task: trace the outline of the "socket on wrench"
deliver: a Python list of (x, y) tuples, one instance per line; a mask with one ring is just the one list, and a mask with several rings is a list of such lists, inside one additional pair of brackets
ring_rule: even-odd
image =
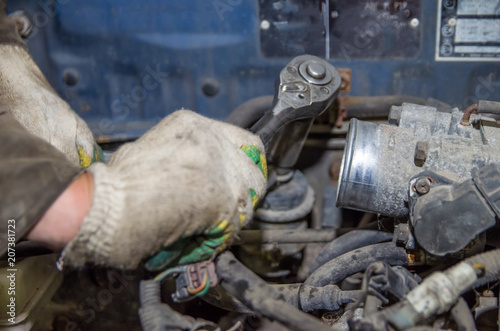
[(294, 58), (281, 72), (275, 83), (273, 106), (250, 130), (259, 136), (265, 145), (268, 162), (279, 168), (289, 169), (293, 167), (301, 151), (314, 119), (326, 110), (333, 102), (338, 94), (341, 83), (341, 77), (335, 68), (327, 62), (317, 57), (309, 55), (303, 55)]

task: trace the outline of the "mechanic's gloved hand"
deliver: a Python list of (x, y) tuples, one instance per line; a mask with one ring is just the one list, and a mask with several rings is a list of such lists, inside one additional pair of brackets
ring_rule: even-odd
[(266, 192), (266, 169), (263, 146), (258, 137), (240, 128), (205, 118), (190, 111), (178, 111), (163, 120), (135, 142), (124, 145), (113, 155), (108, 164), (96, 163), (87, 168), (94, 176), (94, 193), (92, 206), (77, 235), (66, 247), (62, 253), (60, 261), (65, 265), (80, 266), (88, 262), (123, 268), (136, 268), (141, 260), (150, 257), (162, 249), (176, 242), (186, 242), (187, 238), (201, 236), (213, 241), (212, 254), (225, 245), (253, 215), (253, 203)]
[(6, 111), (18, 121), (31, 133), (46, 140), (66, 155), (71, 162), (86, 167), (93, 161), (103, 161), (101, 150), (95, 142), (92, 134), (87, 125), (70, 107), (65, 101), (61, 99), (51, 87), (38, 67), (27, 52), (22, 46), (10, 44), (0, 44), (0, 112)]

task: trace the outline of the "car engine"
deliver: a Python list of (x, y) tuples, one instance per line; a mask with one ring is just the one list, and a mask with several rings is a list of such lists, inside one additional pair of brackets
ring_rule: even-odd
[[(248, 129), (260, 137), (265, 146), (269, 169), (267, 194), (258, 205), (252, 222), (241, 232), (228, 249), (212, 259), (194, 264), (161, 267), (148, 263), (133, 272), (95, 266), (61, 273), (54, 267), (58, 255), (28, 242), (19, 244), (19, 286), (25, 289), (17, 300), (23, 308), (14, 325), (7, 323), (8, 316), (0, 312), (0, 326), (19, 330), (296, 330), (500, 330), (500, 233), (497, 221), (500, 216), (500, 0), (254, 0), (122, 1), (22, 0), (7, 2), (8, 13), (16, 22), (38, 65), (59, 94), (85, 119), (108, 158), (122, 144), (136, 139), (171, 112), (183, 108)], [(2, 264), (0, 286), (7, 287), (7, 263)]]

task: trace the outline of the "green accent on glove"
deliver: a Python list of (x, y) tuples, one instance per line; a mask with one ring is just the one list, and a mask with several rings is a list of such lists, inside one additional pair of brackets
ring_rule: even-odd
[(102, 149), (100, 147), (97, 143), (94, 142), (94, 157), (93, 155), (92, 163), (97, 162), (101, 162), (105, 163), (105, 160)]
[(231, 237), (233, 227), (227, 221), (223, 221), (216, 226), (208, 230), (204, 233), (190, 237), (183, 237), (156, 254), (146, 262), (145, 266), (148, 271), (157, 271), (162, 270), (169, 266), (189, 264), (207, 260), (213, 257), (215, 252), (225, 249), (227, 240)]
[[(158, 271), (174, 265), (181, 265), (195, 263), (209, 259), (219, 252), (225, 249), (231, 237), (234, 230), (232, 225), (226, 220), (223, 220), (216, 226), (204, 232), (201, 231), (190, 237), (182, 237), (172, 244), (156, 254), (146, 262), (145, 266), (148, 271)], [(267, 180), (267, 165), (265, 155), (255, 146), (242, 145), (240, 148), (247, 154), (260, 170)], [(254, 189), (250, 188), (249, 192), (252, 202), (252, 206), (255, 207), (260, 198), (256, 193)], [(240, 226), (244, 220), (245, 216), (243, 213), (240, 217)]]
[(180, 257), (184, 247), (187, 243), (187, 239), (180, 239), (169, 246), (164, 250), (160, 251), (148, 260), (145, 265), (145, 268), (150, 271), (157, 271), (165, 269), (169, 265)]
[(267, 164), (265, 156), (265, 154), (261, 152), (259, 148), (253, 145), (248, 146), (244, 145), (243, 144), (240, 148), (251, 158), (261, 171), (266, 179), (267, 179)]

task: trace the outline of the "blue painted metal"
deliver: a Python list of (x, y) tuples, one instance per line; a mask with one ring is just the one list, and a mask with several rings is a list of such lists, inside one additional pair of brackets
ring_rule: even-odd
[[(290, 58), (266, 59), (260, 51), (260, 29), (258, 0), (85, 0), (20, 0), (8, 2), (8, 12), (23, 8), (35, 23), (34, 32), (27, 40), (32, 55), (53, 86), (88, 123), (95, 134), (103, 139), (117, 140), (137, 137), (166, 115), (183, 107), (213, 118), (224, 119), (236, 106), (253, 97), (272, 93), (274, 79)], [(422, 0), (422, 47), (414, 59), (357, 60), (344, 58), (330, 61), (334, 66), (352, 68), (353, 95), (366, 96), (402, 94), (425, 98), (432, 97), (462, 108), (481, 98), (500, 101), (500, 62), (434, 62), (437, 13), (437, 0)], [(220, 92), (210, 98), (202, 93), (202, 83), (207, 78), (213, 78), (220, 82)], [(79, 82), (73, 86), (66, 85), (62, 78), (67, 69), (79, 72)]]

